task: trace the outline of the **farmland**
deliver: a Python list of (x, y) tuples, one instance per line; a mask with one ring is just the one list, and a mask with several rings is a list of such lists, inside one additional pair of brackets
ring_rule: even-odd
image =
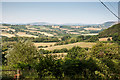
[[(74, 69), (73, 72), (77, 69), (81, 71), (81, 64), (83, 67), (83, 71), (86, 67), (86, 70), (90, 69), (93, 74), (97, 71), (95, 71), (91, 70), (91, 65), (92, 66), (94, 66), (96, 70), (97, 69), (96, 64), (101, 63), (99, 65), (104, 65), (99, 68), (101, 69), (105, 67), (105, 66), (110, 67), (102, 64), (107, 64), (101, 62), (104, 62), (109, 59), (113, 59), (115, 64), (116, 64), (114, 67), (118, 68), (115, 70), (119, 70), (119, 67), (116, 67), (119, 63), (118, 64), (119, 61), (114, 59), (119, 59), (118, 50), (118, 45), (112, 41), (117, 39), (117, 38), (113, 36), (112, 37), (110, 36), (106, 37), (102, 34), (99, 38), (99, 34), (98, 30), (100, 31), (102, 30), (96, 29), (98, 28), (94, 29), (90, 26), (81, 26), (83, 27), (75, 26), (52, 26), (54, 27), (48, 26), (36, 26), (16, 25), (12, 25), (7, 27), (3, 28), (2, 26), (2, 39), (3, 43), (2, 44), (2, 56), (4, 67), (7, 67), (6, 64), (10, 64), (13, 68), (16, 67), (22, 69), (24, 69), (27, 73), (26, 69), (29, 70), (29, 73), (35, 73), (35, 75), (39, 76), (38, 74), (39, 72), (34, 71), (37, 70), (46, 74), (44, 71), (48, 70), (47, 72), (53, 73), (54, 72), (58, 71), (58, 74), (61, 72), (61, 75), (64, 74), (68, 71)], [(46, 77), (50, 77), (49, 73), (48, 73)], [(108, 71), (110, 71), (107, 69), (102, 69)], [(66, 74), (67, 76), (71, 71)], [(105, 61), (101, 61), (103, 58)], [(23, 75), (21, 75), (25, 77), (27, 76)], [(114, 62), (110, 62), (108, 63), (112, 63)], [(103, 71), (99, 72), (102, 73)], [(66, 72), (62, 72), (65, 71), (67, 71)], [(20, 66), (22, 65), (23, 67)], [(65, 70), (60, 70), (63, 69)], [(77, 70), (76, 73), (78, 72)], [(113, 74), (115, 73), (110, 73)]]
[(51, 42), (47, 43), (34, 43), (34, 44), (36, 47), (41, 46), (55, 46), (53, 45), (57, 42)]
[(90, 34), (80, 34), (83, 35), (98, 35), (98, 33), (92, 33)]
[(23, 30), (26, 31), (33, 33), (38, 33), (48, 36), (53, 36), (55, 35), (44, 32), (33, 30)]
[(86, 30), (101, 30), (103, 28), (83, 28)]
[(3, 32), (2, 33), (1, 35), (3, 36), (10, 37), (15, 37), (15, 35), (13, 34), (11, 34)]
[(65, 45), (61, 45), (55, 46), (44, 48), (42, 49), (49, 50), (60, 49), (65, 48), (70, 49), (75, 46), (77, 46), (85, 48), (93, 48), (91, 47), (97, 43), (89, 42), (76, 42), (78, 43), (74, 43)]
[(20, 36), (29, 37), (35, 37), (43, 35), (41, 36), (47, 36), (51, 37), (55, 36), (60, 37), (66, 35), (73, 35), (88, 34), (88, 35), (91, 34), (93, 33), (88, 30), (99, 30), (103, 28), (92, 28), (92, 26), (86, 26), (88, 25), (80, 27), (76, 26), (75, 25), (73, 29), (73, 26), (63, 26), (65, 25), (61, 26), (56, 26), (59, 28), (55, 28), (51, 26), (53, 25), (48, 25), (42, 26), (38, 25), (40, 26), (28, 25), (21, 25), (23, 26), (19, 25), (11, 25), (13, 26), (9, 26), (1, 27), (2, 32), (11, 33), (6, 35), (4, 33), (3, 36), (5, 36), (9, 35), (11, 37), (13, 36), (9, 34), (11, 34), (15, 35), (16, 37), (16, 35)]
[[(17, 36), (22, 37), (28, 37), (39, 38), (34, 40), (34, 44), (37, 48), (41, 48), (46, 50), (50, 50), (59, 49), (65, 48), (69, 49), (75, 46), (79, 46), (85, 48), (85, 47), (90, 48), (97, 43), (86, 42), (82, 41), (84, 42), (79, 41), (81, 42), (77, 41), (79, 42), (73, 41), (77, 38), (74, 37), (76, 37), (80, 35), (87, 36), (91, 35), (90, 36), (98, 35), (98, 33), (90, 33), (90, 30), (100, 30), (103, 28), (93, 28), (93, 26), (81, 26), (83, 27), (76, 26), (72, 27), (74, 26), (57, 26), (57, 29), (55, 26), (55, 29), (52, 25), (50, 26), (51, 25), (47, 26), (38, 26), (26, 25), (18, 26), (20, 25), (14, 26), (15, 25), (11, 26), (5, 26), (5, 30), (2, 26), (2, 36), (5, 36), (10, 38), (13, 37)], [(69, 39), (68, 42), (71, 42), (68, 44), (56, 45), (55, 47), (56, 42), (54, 42), (54, 41), (60, 42), (63, 36), (64, 37), (65, 35), (69, 35), (73, 37), (73, 38)], [(54, 37), (57, 39), (55, 40), (53, 39), (52, 43), (51, 41), (52, 37)], [(46, 38), (47, 39), (44, 42), (41, 43), (41, 41), (45, 40), (43, 39)], [(51, 39), (49, 40), (47, 40), (48, 37), (49, 38)], [(74, 42), (74, 43), (70, 43), (72, 42)], [(67, 41), (65, 42), (67, 43)], [(58, 38), (58, 41), (57, 40)]]
[(18, 32), (16, 35), (24, 37), (37, 37), (39, 36), (35, 36), (33, 35), (27, 34), (24, 32)]

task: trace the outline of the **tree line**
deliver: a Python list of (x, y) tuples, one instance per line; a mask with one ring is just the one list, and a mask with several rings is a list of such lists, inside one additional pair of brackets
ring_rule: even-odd
[(14, 37), (10, 37), (10, 38), (3, 36), (2, 39), (3, 42), (15, 41), (18, 42), (20, 40), (31, 40), (33, 42), (58, 42), (60, 40), (56, 37), (40, 37), (36, 38), (32, 37), (18, 37), (20, 36)]

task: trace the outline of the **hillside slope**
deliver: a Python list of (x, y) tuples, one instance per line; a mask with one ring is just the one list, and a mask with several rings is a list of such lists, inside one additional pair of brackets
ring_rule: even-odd
[(100, 27), (105, 28), (106, 28), (106, 29), (115, 24), (117, 22), (113, 21), (108, 21), (110, 22), (106, 22), (101, 25), (105, 25)]
[(110, 27), (107, 29), (106, 29), (99, 33), (99, 37), (112, 37), (119, 34), (117, 33), (120, 33), (120, 23), (118, 24), (116, 24), (111, 27)]

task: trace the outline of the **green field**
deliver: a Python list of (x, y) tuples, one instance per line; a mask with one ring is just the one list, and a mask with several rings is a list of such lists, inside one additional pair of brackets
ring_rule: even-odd
[(42, 49), (49, 50), (60, 49), (65, 48), (69, 49), (75, 46), (77, 46), (85, 48), (93, 48), (91, 47), (97, 43), (89, 42), (78, 42), (76, 43), (69, 44), (63, 45), (59, 45), (45, 48)]

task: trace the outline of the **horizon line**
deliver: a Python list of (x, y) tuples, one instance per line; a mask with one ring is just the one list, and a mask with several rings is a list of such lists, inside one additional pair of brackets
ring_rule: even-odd
[(0, 22), (0, 23), (4, 24), (2, 23), (9, 24), (26, 24), (37, 23), (41, 23), (44, 22), (42, 23), (55, 24), (59, 25), (70, 24), (102, 24), (108, 22), (117, 22), (119, 21), (115, 21), (109, 20), (111, 21), (107, 21), (99, 23), (54, 23), (42, 21), (40, 22), (39, 21), (33, 22), (24, 22), (26, 23), (20, 22), (22, 23), (16, 22)]

